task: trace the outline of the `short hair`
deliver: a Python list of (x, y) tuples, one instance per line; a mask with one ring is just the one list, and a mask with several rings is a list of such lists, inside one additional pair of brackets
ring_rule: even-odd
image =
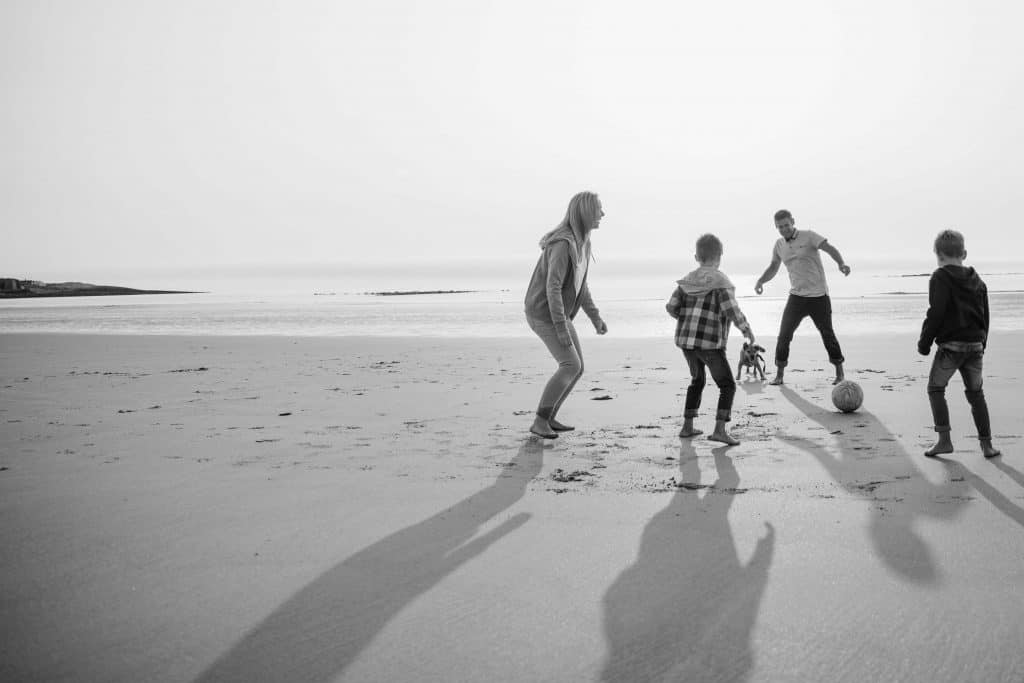
[(719, 238), (712, 234), (708, 233), (698, 238), (696, 245), (696, 255), (697, 259), (703, 262), (722, 257), (723, 252), (723, 245)]
[(947, 229), (940, 232), (936, 238), (934, 244), (934, 249), (936, 254), (946, 256), (952, 258), (958, 258), (963, 256), (965, 252), (965, 243), (963, 235), (955, 230)]
[(781, 209), (774, 213), (774, 221), (778, 222), (779, 221), (787, 218), (791, 219), (793, 218), (792, 214), (789, 210)]

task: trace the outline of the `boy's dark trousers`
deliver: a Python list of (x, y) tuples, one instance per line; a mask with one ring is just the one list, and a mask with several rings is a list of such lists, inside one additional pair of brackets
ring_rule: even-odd
[(952, 375), (959, 370), (964, 383), (966, 397), (970, 405), (979, 440), (991, 440), (990, 418), (983, 390), (983, 351), (980, 344), (953, 344), (962, 350), (954, 350), (940, 345), (936, 350), (928, 382), (927, 390), (932, 412), (936, 432), (950, 432), (950, 423), (948, 406), (945, 397), (945, 390)]
[(775, 359), (776, 367), (787, 367), (791, 341), (796, 330), (804, 317), (810, 316), (820, 334), (831, 363), (840, 365), (844, 360), (840, 345), (833, 329), (831, 300), (828, 295), (817, 297), (807, 297), (790, 294), (788, 298), (782, 317), (776, 348)]
[(706, 384), (706, 367), (720, 391), (715, 420), (729, 421), (731, 417), (731, 408), (736, 391), (736, 385), (724, 349), (682, 349), (691, 374), (691, 383), (687, 390), (683, 417), (692, 418), (697, 416), (703, 390)]

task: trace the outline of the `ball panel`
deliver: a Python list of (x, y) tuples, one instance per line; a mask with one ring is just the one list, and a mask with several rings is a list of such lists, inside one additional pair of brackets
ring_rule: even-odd
[(863, 392), (860, 386), (856, 383), (850, 380), (845, 380), (834, 386), (832, 393), (832, 400), (837, 409), (846, 413), (855, 411), (863, 404)]

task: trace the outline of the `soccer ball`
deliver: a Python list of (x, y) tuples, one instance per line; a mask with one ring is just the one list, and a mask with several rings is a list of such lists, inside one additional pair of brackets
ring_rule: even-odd
[(856, 383), (850, 380), (843, 380), (834, 387), (832, 393), (832, 400), (837, 409), (845, 413), (856, 411), (862, 405), (863, 399), (863, 392), (860, 386)]

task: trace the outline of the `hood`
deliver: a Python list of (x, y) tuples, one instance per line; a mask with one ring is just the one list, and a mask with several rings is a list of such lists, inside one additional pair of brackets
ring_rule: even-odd
[(701, 295), (716, 289), (735, 289), (729, 278), (716, 267), (706, 266), (701, 267), (689, 273), (677, 282), (686, 294), (693, 295)]
[[(560, 226), (550, 231), (543, 236), (539, 243), (540, 248), (544, 249), (554, 242), (561, 240), (568, 241), (571, 247), (570, 252), (574, 267), (578, 266), (581, 255), (580, 243), (579, 239), (570, 226)], [(584, 249), (588, 248), (588, 244), (584, 242)]]
[(969, 267), (953, 265), (945, 265), (938, 269), (950, 282), (954, 288), (970, 293), (974, 293), (978, 291), (984, 286), (982, 280), (973, 267)]

